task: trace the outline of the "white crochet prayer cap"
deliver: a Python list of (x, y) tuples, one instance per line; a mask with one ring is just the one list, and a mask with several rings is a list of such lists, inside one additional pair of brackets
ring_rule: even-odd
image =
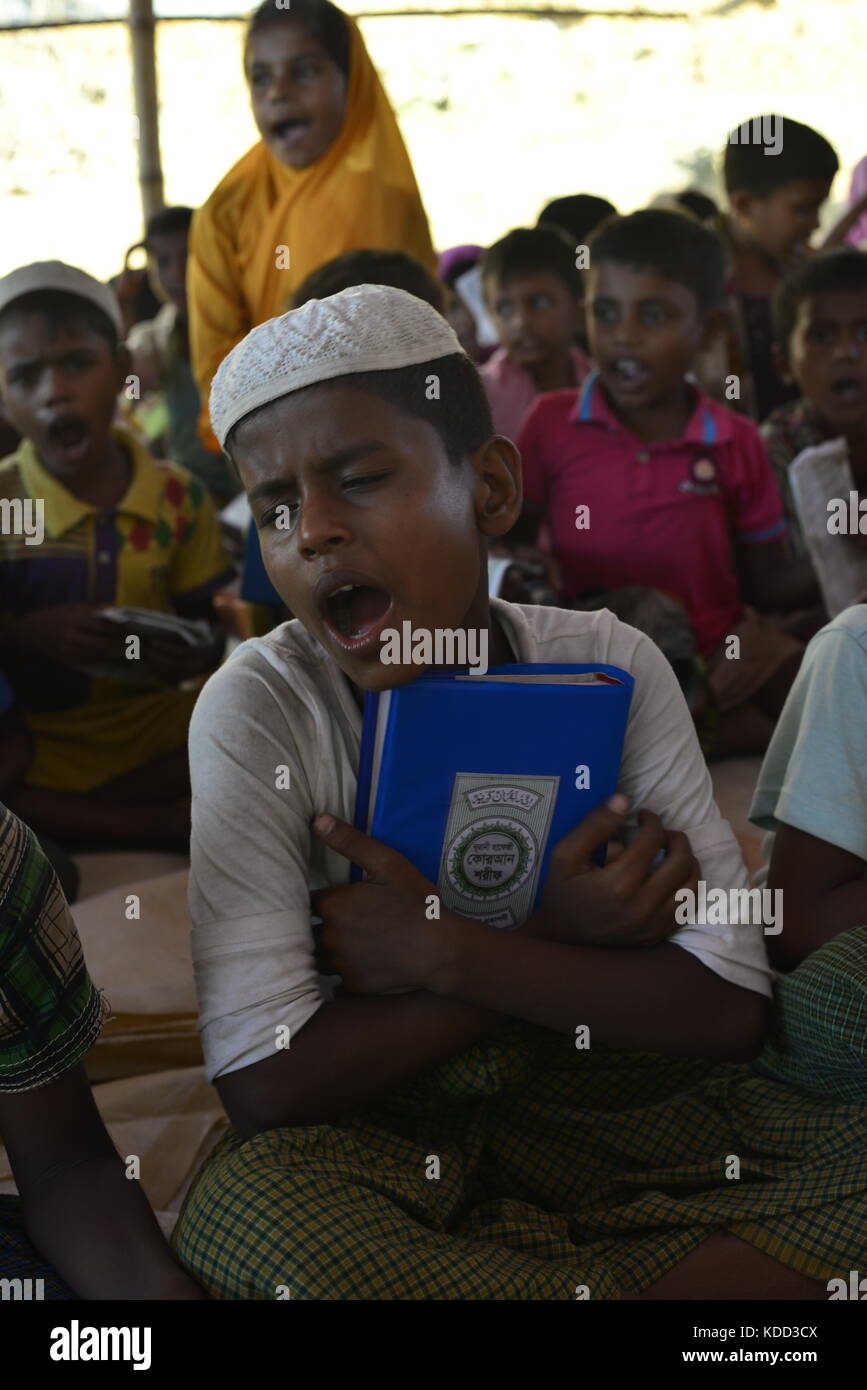
[(59, 261), (46, 261), (31, 264), (18, 268), (0, 279), (0, 312), (16, 299), (33, 292), (49, 290), (61, 291), (72, 294), (89, 301), (103, 311), (115, 326), (120, 340), (124, 338), (124, 330), (120, 307), (113, 290), (82, 270)]
[(355, 373), (399, 368), (463, 352), (459, 340), (445, 319), (429, 304), (399, 287), (366, 284), (350, 287), (321, 300), (311, 300), (299, 308), (255, 327), (224, 359), (213, 378), (209, 403), (211, 427), (222, 446), (235, 423), (261, 406), (307, 386)]

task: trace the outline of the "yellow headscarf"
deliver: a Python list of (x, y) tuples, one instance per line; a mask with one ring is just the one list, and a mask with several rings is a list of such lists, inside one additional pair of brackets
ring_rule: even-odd
[(436, 262), (425, 213), (406, 148), (386, 94), (353, 18), (344, 16), (350, 32), (349, 77), (343, 123), (339, 135), (323, 156), (308, 168), (296, 170), (281, 163), (260, 139), (233, 167), (195, 215), (191, 231), (187, 278), (192, 364), (202, 398), (201, 432), (207, 443), (218, 448), (207, 421), (207, 402), (211, 381), (221, 361), (252, 327), (286, 311), (288, 295), (311, 271), (345, 251), (365, 248), (398, 249), (416, 257), (435, 273)]

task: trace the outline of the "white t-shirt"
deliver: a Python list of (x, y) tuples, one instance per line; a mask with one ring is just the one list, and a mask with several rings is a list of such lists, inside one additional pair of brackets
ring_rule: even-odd
[[(349, 864), (311, 834), (312, 816), (325, 811), (353, 820), (362, 716), (340, 667), (296, 620), (263, 637), (245, 642), (207, 683), (195, 707), (189, 736), (193, 794), (190, 893), (192, 940), (204, 1054), (210, 1079), (273, 1056), (284, 1026), (293, 1038), (329, 995), (315, 967), (309, 892), (349, 881)], [(650, 639), (604, 610), (590, 613), (514, 605), (495, 598), (490, 602), (519, 662), (599, 662), (623, 667), (636, 678), (618, 787), (639, 807), (657, 812), (668, 830), (686, 831), (709, 888), (747, 888), (748, 878), (736, 839), (714, 803), (711, 782), (679, 685), (665, 657)], [(729, 982), (770, 996), (772, 985), (760, 926), (695, 925), (681, 928), (671, 939)]]
[[(811, 639), (764, 759), (749, 817), (772, 833), (780, 821), (867, 860), (867, 603), (845, 609)], [(770, 834), (762, 848), (769, 864), (774, 834)]]

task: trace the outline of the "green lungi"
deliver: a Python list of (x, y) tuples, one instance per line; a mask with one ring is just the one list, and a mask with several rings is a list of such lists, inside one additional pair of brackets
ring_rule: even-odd
[(864, 1065), (867, 994), (867, 928), (857, 928), (821, 949), (780, 985), (773, 1041), (754, 1067), (576, 1047), (571, 1038), (514, 1022), (447, 1062), (335, 1124), (269, 1130), (246, 1141), (230, 1130), (205, 1163), (188, 1195), (173, 1241), (178, 1257), (214, 1297), (228, 1299), (611, 1299), (646, 1288), (718, 1229), (729, 1230), (794, 1270), (818, 1280), (845, 1277), (867, 1257), (867, 1069)]

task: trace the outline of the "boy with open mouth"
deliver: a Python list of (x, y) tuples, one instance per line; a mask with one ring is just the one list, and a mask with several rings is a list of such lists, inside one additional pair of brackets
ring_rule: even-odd
[(310, 273), (343, 252), (359, 248), (402, 249), (434, 271), (436, 263), (424, 208), (394, 112), (354, 19), (327, 0), (262, 0), (251, 16), (244, 33), (243, 60), (254, 120), (261, 137), (227, 172), (196, 214), (191, 227), (188, 274), (191, 360), (203, 403), (200, 427), (205, 445), (220, 453), (208, 423), (206, 404), (211, 381), (221, 361), (252, 327), (281, 312), (289, 296)]
[(861, 495), (867, 495), (867, 254), (853, 248), (839, 248), (815, 257), (780, 285), (773, 304), (779, 369), (785, 379), (800, 388), (800, 398), (776, 410), (761, 428), (785, 506), (791, 534), (800, 554), (804, 554), (804, 543), (789, 478), (790, 466), (802, 451), (839, 437), (845, 440), (854, 486)]
[[(43, 502), (45, 536), (37, 546), (16, 535), (0, 535), (0, 660), (34, 740), (34, 757), (23, 781), (6, 794), (11, 809), (38, 830), (66, 844), (132, 845), (186, 850), (189, 832), (189, 782), (185, 736), (196, 692), (181, 685), (217, 666), (224, 643), (213, 607), (213, 595), (233, 574), (220, 540), (215, 513), (203, 486), (181, 467), (155, 461), (132, 433), (114, 424), (118, 394), (130, 383), (131, 357), (120, 340), (121, 314), (112, 292), (81, 270), (57, 261), (21, 267), (0, 279), (0, 383), (6, 412), (24, 438), (16, 452), (0, 464), (0, 497)], [(140, 651), (125, 642), (123, 632), (100, 616), (100, 610), (117, 606), (154, 610), (208, 623), (211, 636), (193, 648), (171, 640), (141, 638)]]
[(813, 573), (792, 558), (780, 496), (755, 424), (717, 403), (695, 386), (690, 373), (697, 355), (718, 329), (725, 270), (723, 248), (713, 232), (678, 212), (647, 209), (608, 221), (591, 239), (588, 279), (589, 339), (597, 369), (579, 390), (553, 392), (539, 399), (525, 418), (518, 440), (524, 462), (527, 524), (543, 518), (550, 530), (552, 551), (563, 572), (565, 593), (572, 600), (596, 586), (615, 589), (638, 585), (678, 599), (690, 621), (719, 715), (712, 755), (764, 752), (801, 658), (803, 645), (761, 614), (789, 613), (815, 599)]
[[(488, 600), (486, 543), (511, 529), (521, 506), (520, 461), (513, 443), (494, 434), (478, 374), (437, 311), (398, 288), (363, 285), (307, 305), (254, 329), (220, 366), (209, 401), (214, 428), (245, 484), (272, 582), (297, 618), (241, 646), (203, 690), (191, 729), (193, 820), (190, 902), (205, 1063), (234, 1125), (195, 1178), (174, 1238), (179, 1258), (219, 1298), (383, 1299), (523, 1298), (613, 1298), (652, 1289), (691, 1252), (685, 1288), (702, 1288), (736, 1253), (745, 1286), (812, 1292), (813, 1283), (763, 1252), (764, 1241), (714, 1235), (732, 1191), (723, 1179), (719, 1103), (683, 1088), (760, 1047), (770, 987), (758, 929), (674, 928), (674, 892), (702, 874), (716, 886), (745, 886), (747, 878), (729, 825), (720, 818), (686, 707), (666, 660), (647, 638), (605, 613), (575, 613)], [(380, 633), (408, 619), (416, 629), (486, 629), (492, 663), (603, 661), (631, 670), (636, 680), (618, 793), (556, 846), (540, 909), (516, 931), (499, 931), (448, 912), (428, 922), (424, 904), (434, 888), (401, 854), (353, 829), (363, 692), (407, 685), (424, 667), (381, 663)], [(621, 830), (628, 807), (642, 808), (635, 841), (602, 870), (592, 866), (592, 849)], [(324, 921), (323, 945), (343, 983), (337, 994), (320, 976), (310, 908)], [(743, 1220), (767, 1214), (760, 1180), (744, 1189)], [(707, 1115), (706, 1150), (687, 1114), (696, 1105)], [(576, 1050), (576, 1028), (590, 1027), (591, 1052)], [(367, 881), (349, 884), (350, 860), (367, 870)]]

